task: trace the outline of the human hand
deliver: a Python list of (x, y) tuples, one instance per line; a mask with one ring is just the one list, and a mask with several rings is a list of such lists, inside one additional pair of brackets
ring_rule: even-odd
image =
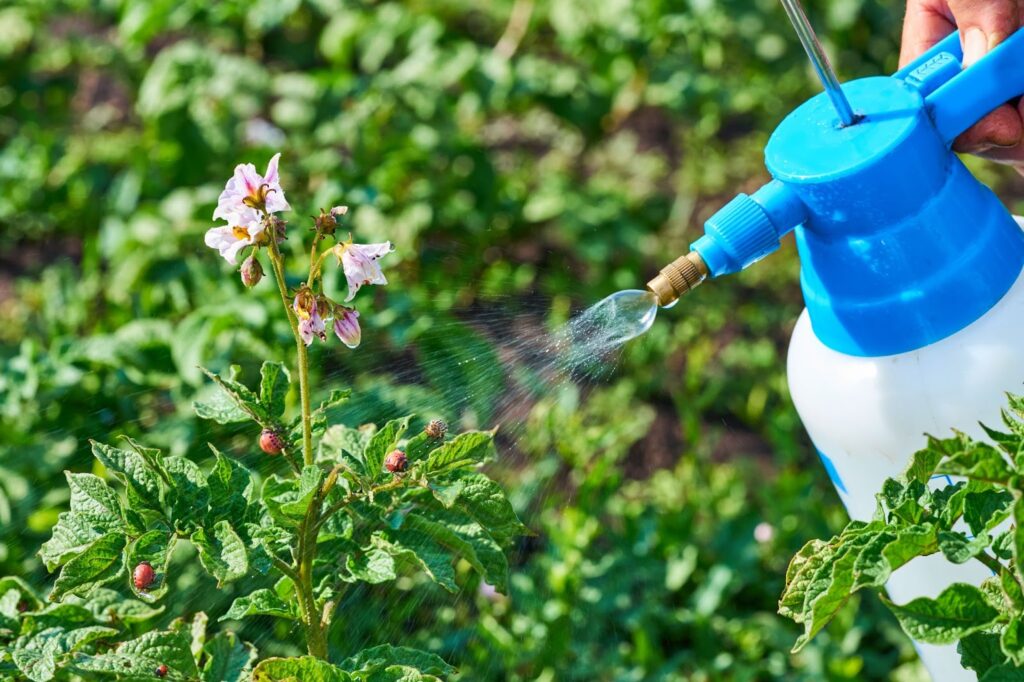
[[(963, 64), (966, 69), (1024, 24), (1024, 0), (908, 0), (903, 29), (900, 62), (901, 66), (907, 64), (954, 30), (959, 28), (963, 53)], [(957, 151), (971, 153), (1015, 166), (1024, 174), (1024, 101), (1019, 99), (1011, 103), (1001, 105), (957, 138), (954, 147)]]

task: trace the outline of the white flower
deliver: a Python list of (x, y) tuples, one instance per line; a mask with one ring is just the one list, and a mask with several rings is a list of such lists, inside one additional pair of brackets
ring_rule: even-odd
[(351, 301), (363, 285), (378, 284), (387, 284), (387, 280), (383, 273), (378, 259), (394, 250), (390, 242), (364, 245), (348, 242), (339, 244), (335, 248), (335, 253), (342, 263), (348, 284), (348, 294), (344, 302)]
[(337, 306), (334, 313), (334, 321), (333, 328), (335, 333), (342, 342), (347, 346), (354, 349), (360, 344), (361, 338), (361, 329), (358, 321), (359, 313), (354, 309), (343, 306)]
[(238, 253), (247, 246), (255, 244), (264, 229), (263, 223), (258, 220), (254, 220), (244, 225), (237, 224), (225, 226), (213, 227), (206, 232), (204, 240), (206, 245), (217, 250), (230, 264), (235, 264)]
[(314, 336), (319, 337), (322, 341), (326, 341), (326, 328), (323, 316), (327, 314), (327, 310), (321, 310), (321, 303), (309, 288), (304, 285), (296, 293), (293, 303), (293, 309), (298, 320), (298, 330), (302, 339), (307, 346), (311, 344)]
[(278, 165), (280, 153), (273, 156), (268, 165), (264, 177), (258, 174), (253, 164), (240, 164), (235, 167), (234, 174), (228, 181), (218, 200), (218, 205), (213, 215), (214, 219), (223, 218), (229, 222), (246, 224), (261, 217), (258, 213), (262, 210), (269, 214), (290, 209), (279, 181)]

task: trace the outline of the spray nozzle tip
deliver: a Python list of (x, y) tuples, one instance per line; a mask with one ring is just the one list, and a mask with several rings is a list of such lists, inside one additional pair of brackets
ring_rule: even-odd
[(692, 251), (662, 268), (658, 275), (647, 283), (647, 289), (654, 294), (659, 305), (663, 307), (670, 305), (687, 292), (701, 284), (707, 277), (709, 273), (707, 266), (696, 251)]

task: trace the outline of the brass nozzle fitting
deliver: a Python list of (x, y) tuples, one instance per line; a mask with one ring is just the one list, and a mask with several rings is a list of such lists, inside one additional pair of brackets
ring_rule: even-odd
[(663, 268), (656, 277), (647, 283), (647, 289), (655, 294), (661, 307), (669, 305), (681, 296), (696, 287), (706, 279), (709, 274), (709, 270), (700, 255), (695, 251), (691, 251)]

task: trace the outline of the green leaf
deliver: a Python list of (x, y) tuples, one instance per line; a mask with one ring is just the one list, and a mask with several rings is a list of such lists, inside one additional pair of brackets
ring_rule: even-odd
[(109, 517), (100, 517), (82, 512), (63, 512), (58, 515), (58, 523), (53, 529), (51, 538), (42, 545), (39, 554), (48, 570), (52, 572), (72, 558), (82, 553), (94, 542), (108, 532), (119, 532), (122, 524), (113, 522)]
[(61, 627), (52, 627), (39, 632), (27, 639), (21, 639), (13, 652), (13, 660), (20, 670), (32, 681), (47, 682), (54, 678), (58, 665), (58, 658), (74, 652), (96, 640), (118, 635), (118, 631), (110, 628), (95, 626), (89, 626), (68, 631)]
[(1002, 490), (987, 489), (981, 491), (968, 493), (964, 500), (964, 519), (974, 535), (980, 535), (994, 528), (1008, 517), (1013, 500), (1012, 496), (1008, 491)]
[(367, 672), (395, 665), (413, 668), (423, 673), (448, 676), (457, 673), (456, 669), (437, 655), (408, 647), (394, 646), (385, 644), (363, 650), (343, 661), (339, 667), (350, 672), (362, 671)]
[(931, 441), (934, 439), (929, 439), (929, 447), (925, 448), (914, 453), (911, 458), (910, 462), (904, 472), (903, 477), (909, 481), (916, 481), (926, 485), (933, 475), (938, 464), (945, 455), (943, 451), (931, 447)]
[[(153, 530), (145, 533), (129, 544), (126, 553), (126, 560), (129, 571), (128, 579), (129, 587), (136, 596), (147, 602), (155, 602), (164, 596), (168, 590), (167, 569), (176, 536), (168, 530)], [(136, 589), (131, 571), (142, 561), (148, 561), (153, 567), (155, 576), (154, 583), (145, 591)]]
[(949, 644), (990, 625), (1000, 614), (989, 605), (981, 591), (974, 586), (962, 583), (954, 583), (942, 592), (936, 599), (918, 598), (904, 605), (893, 604), (883, 594), (882, 598), (896, 616), (905, 631), (914, 639), (933, 644)]
[(298, 616), (293, 602), (286, 602), (272, 590), (263, 588), (243, 596), (236, 598), (227, 612), (218, 620), (239, 620), (247, 616), (260, 615), (266, 615), (295, 620)]
[(452, 563), (452, 558), (448, 551), (432, 537), (415, 533), (400, 533), (392, 531), (387, 533), (375, 533), (372, 539), (373, 546), (390, 554), (397, 559), (410, 561), (424, 571), (433, 580), (446, 590), (453, 593), (459, 591), (455, 579), (455, 573)]
[(322, 484), (324, 473), (317, 465), (311, 465), (303, 468), (299, 479), (290, 478), (285, 479), (275, 475), (265, 479), (261, 493), (262, 498), (272, 518), (279, 524), (286, 527), (297, 527), (304, 519), (310, 504)]
[(239, 527), (244, 521), (249, 502), (252, 498), (253, 484), (252, 473), (245, 467), (236, 461), (224, 455), (212, 445), (209, 446), (215, 457), (215, 463), (206, 478), (206, 483), (209, 493), (210, 521), (226, 520)]
[[(332, 408), (340, 405), (346, 402), (351, 394), (351, 389), (333, 389), (327, 399), (323, 400), (319, 407), (312, 411), (311, 416), (311, 421), (312, 429), (315, 433), (320, 432), (327, 428), (328, 411)], [(295, 421), (294, 427), (301, 427), (301, 417)]]
[(125, 535), (120, 532), (112, 532), (102, 536), (89, 545), (86, 549), (64, 565), (49, 596), (49, 600), (56, 600), (65, 595), (76, 594), (87, 596), (95, 588), (118, 579), (124, 570), (123, 556), (126, 540)]
[[(220, 387), (234, 405), (251, 419), (265, 428), (270, 428), (274, 426), (274, 421), (270, 416), (259, 397), (243, 384), (235, 379), (237, 373), (233, 368), (229, 377), (221, 377), (203, 368), (203, 372)], [(232, 416), (221, 411), (222, 416)], [(199, 415), (198, 404), (196, 410)]]
[(201, 681), (206, 682), (249, 682), (252, 678), (253, 667), (258, 656), (256, 650), (251, 644), (242, 641), (232, 632), (225, 631), (219, 633), (207, 642), (203, 648), (205, 660), (201, 673)]
[(934, 553), (937, 549), (936, 530), (930, 525), (915, 525), (897, 529), (895, 532), (887, 530), (875, 536), (862, 550), (854, 566), (857, 589), (868, 586), (875, 587), (883, 587), (893, 572), (915, 557)]
[(1000, 639), (1000, 643), (1002, 651), (1015, 666), (1024, 666), (1024, 623), (1019, 616), (1015, 616), (1010, 621), (1002, 633)]
[(989, 445), (972, 441), (961, 435), (958, 439), (954, 439), (962, 449), (942, 460), (936, 469), (937, 474), (959, 475), (973, 480), (1006, 485), (1013, 473), (1003, 455), (996, 449)]
[(441, 487), (432, 487), (435, 497), (446, 507), (459, 509), (471, 517), (501, 544), (505, 544), (515, 536), (531, 534), (529, 530), (521, 523), (501, 487), (482, 473), (468, 473), (457, 479), (455, 494)]
[(229, 424), (247, 421), (251, 419), (250, 415), (237, 404), (225, 391), (217, 389), (208, 399), (201, 401), (194, 401), (192, 405), (194, 412), (199, 418), (214, 421), (220, 424)]
[(839, 546), (838, 550), (818, 567), (806, 588), (802, 610), (802, 621), (804, 625), (804, 632), (797, 640), (792, 650), (793, 654), (802, 649), (818, 632), (827, 625), (856, 589), (854, 567), (860, 552), (874, 537), (874, 531), (856, 534)]
[(265, 361), (261, 368), (261, 380), (259, 401), (271, 420), (280, 420), (285, 410), (285, 399), (289, 388), (290, 376), (283, 363), (271, 361)]
[(955, 564), (963, 564), (976, 556), (989, 546), (990, 540), (989, 536), (984, 533), (972, 539), (968, 539), (964, 533), (952, 531), (940, 531), (937, 535), (938, 545), (944, 556), (951, 562)]
[(983, 675), (979, 677), (979, 682), (1020, 682), (1024, 681), (1024, 671), (1009, 663), (1005, 663), (991, 668)]
[(212, 534), (202, 527), (192, 534), (191, 540), (198, 551), (201, 564), (218, 582), (218, 587), (245, 576), (249, 569), (248, 560), (245, 544), (229, 523), (222, 519), (213, 525)]
[(92, 518), (104, 522), (109, 530), (120, 529), (124, 528), (124, 517), (120, 501), (115, 491), (104, 481), (93, 474), (65, 472), (70, 491), (70, 507), (72, 512), (79, 512), (87, 514)]
[(503, 594), (507, 593), (508, 565), (505, 555), (500, 546), (477, 524), (470, 519), (449, 511), (425, 510), (420, 513), (410, 513), (404, 519), (401, 528), (387, 532), (388, 538), (410, 546), (409, 533), (428, 537), (456, 557), (466, 560), (491, 585)]
[(0, 614), (6, 615), (12, 617), (17, 617), (18, 613), (17, 606), (18, 603), (24, 601), (27, 606), (29, 611), (33, 611), (39, 608), (43, 605), (42, 601), (35, 589), (20, 577), (14, 576), (5, 576), (0, 578), (0, 596), (10, 593), (15, 593), (14, 604), (14, 611), (5, 611), (0, 607)]
[(105, 674), (114, 674), (132, 679), (153, 679), (155, 669), (162, 664), (168, 667), (167, 680), (195, 680), (199, 675), (191, 650), (191, 640), (185, 629), (175, 629), (167, 631), (154, 631), (148, 632), (135, 639), (120, 644), (112, 651), (92, 656), (79, 657), (75, 665), (83, 671)]
[(76, 597), (69, 597), (63, 605), (69, 605), (73, 602), (92, 613), (97, 621), (114, 623), (121, 622), (130, 624), (144, 622), (155, 617), (163, 612), (164, 607), (154, 607), (140, 601), (124, 597), (117, 591), (107, 588), (98, 588), (91, 593), (87, 600)]
[(131, 493), (130, 502), (133, 507), (147, 509), (162, 513), (159, 476), (147, 463), (143, 456), (137, 452), (119, 449), (94, 441), (90, 441), (93, 454), (103, 465), (123, 482)]
[(346, 564), (350, 577), (345, 579), (349, 582), (362, 581), (372, 584), (377, 584), (393, 580), (397, 577), (393, 556), (395, 552), (391, 551), (391, 546), (385, 547), (370, 546), (348, 556)]
[(1014, 503), (1012, 509), (1013, 519), (1015, 526), (1012, 532), (1013, 563), (1017, 574), (1018, 580), (1024, 581), (1024, 497), (1017, 499)]
[(412, 416), (407, 416), (403, 418), (392, 420), (386, 423), (384, 427), (374, 434), (370, 439), (363, 454), (366, 472), (372, 482), (383, 473), (383, 464), (387, 454), (395, 448), (407, 429)]
[(263, 660), (257, 665), (253, 675), (253, 682), (351, 682), (352, 678), (347, 672), (320, 659), (310, 656), (303, 656), (296, 658), (271, 658)]
[(368, 443), (376, 430), (374, 425), (368, 425), (356, 430), (343, 425), (334, 425), (327, 429), (319, 443), (317, 461), (332, 464), (343, 463), (353, 472), (363, 478), (369, 477), (365, 464), (364, 453)]
[(803, 622), (803, 606), (806, 599), (807, 590), (814, 575), (820, 567), (834, 556), (839, 538), (834, 538), (829, 543), (816, 539), (807, 542), (794, 557), (787, 568), (786, 587), (779, 603), (778, 613), (799, 623)]
[(495, 431), (472, 431), (460, 434), (431, 452), (425, 463), (425, 471), (434, 473), (446, 471), (461, 463), (477, 463), (485, 461), (496, 456), (493, 440)]
[(998, 635), (983, 633), (973, 633), (963, 638), (958, 642), (957, 650), (961, 657), (962, 666), (978, 673), (979, 678), (992, 667), (1006, 662), (1006, 655), (1001, 651), (1000, 639)]
[(197, 465), (187, 458), (179, 456), (172, 456), (164, 459), (164, 468), (171, 482), (166, 498), (170, 507), (171, 519), (177, 531), (187, 531), (201, 524), (207, 512), (210, 496), (205, 477)]

